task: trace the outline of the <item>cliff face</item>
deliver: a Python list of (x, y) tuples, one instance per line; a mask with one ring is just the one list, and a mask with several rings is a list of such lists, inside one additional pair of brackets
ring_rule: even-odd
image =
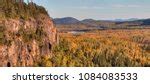
[(49, 56), (51, 52), (52, 44), (53, 46), (56, 42), (57, 36), (56, 30), (54, 27), (52, 20), (50, 20), (47, 16), (43, 16), (43, 18), (34, 19), (28, 20), (30, 21), (11, 19), (7, 19), (0, 21), (3, 26), (0, 27), (3, 28), (4, 28), (2, 39), (2, 43), (0, 46), (0, 66), (33, 66), (35, 61), (40, 60), (41, 56)]
[(42, 14), (38, 14), (38, 16), (34, 17), (35, 18), (31, 17), (27, 19), (17, 18), (1, 18), (0, 21), (0, 66), (6, 67), (19, 66), (34, 66), (38, 60), (39, 61), (42, 57), (42, 56), (46, 56), (50, 57), (52, 53), (51, 52), (52, 46), (56, 44), (57, 40), (57, 33), (53, 23), (49, 16), (41, 13)]

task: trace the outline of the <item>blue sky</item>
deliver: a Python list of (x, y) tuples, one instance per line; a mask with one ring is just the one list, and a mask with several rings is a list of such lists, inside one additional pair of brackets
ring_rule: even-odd
[(74, 17), (81, 20), (87, 18), (95, 19), (100, 20), (100, 19), (104, 20), (119, 19), (136, 18), (150, 18), (150, 0), (32, 0), (36, 3), (43, 6), (47, 9), (49, 13), (52, 18), (70, 17)]

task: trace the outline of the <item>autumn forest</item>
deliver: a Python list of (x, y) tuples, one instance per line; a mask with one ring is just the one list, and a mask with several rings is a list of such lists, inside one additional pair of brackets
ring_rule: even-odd
[(72, 66), (79, 67), (139, 67), (143, 66), (142, 67), (150, 66), (150, 46), (148, 42), (150, 38), (150, 30), (148, 29), (136, 29), (134, 30), (109, 30), (95, 31), (82, 34), (75, 34), (61, 33), (59, 34), (60, 38), (59, 41), (59, 45), (55, 46), (53, 49), (53, 54), (52, 58), (44, 58), (42, 59), (44, 60), (39, 63), (43, 66), (48, 66), (59, 67), (57, 66), (66, 67), (74, 67)]
[(1, 5), (0, 14), (0, 67), (14, 67), (18, 66), (33, 67), (150, 67), (150, 19), (146, 19), (131, 21), (116, 22), (116, 21), (87, 20), (80, 21), (73, 18), (69, 18), (61, 20), (53, 18), (53, 20), (49, 15), (47, 10), (43, 7), (36, 4), (31, 0), (28, 0), (28, 2), (24, 2), (23, 0), (0, 0), (0, 7)]

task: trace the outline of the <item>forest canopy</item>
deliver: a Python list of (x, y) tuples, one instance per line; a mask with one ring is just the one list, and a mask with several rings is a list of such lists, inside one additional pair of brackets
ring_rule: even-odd
[(16, 18), (14, 19), (18, 18), (25, 19), (29, 19), (30, 17), (35, 18), (41, 14), (48, 15), (48, 14), (44, 7), (36, 5), (36, 4), (31, 1), (28, 0), (27, 4), (26, 2), (25, 4), (24, 0), (0, 0), (0, 17), (3, 18)]

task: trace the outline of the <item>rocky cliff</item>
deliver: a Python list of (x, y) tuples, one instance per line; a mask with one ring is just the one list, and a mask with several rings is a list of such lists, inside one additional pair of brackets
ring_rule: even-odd
[[(30, 9), (31, 13), (34, 13), (35, 13), (36, 10), (37, 16), (32, 14), (32, 16), (28, 14), (28, 18), (23, 17), (26, 15), (18, 15), (14, 17), (10, 17), (13, 15), (11, 13), (15, 11), (9, 12), (10, 13), (9, 17), (5, 14), (7, 10), (6, 6), (8, 5), (7, 1), (6, 4), (1, 10), (0, 8), (1, 16), (2, 16), (0, 19), (0, 66), (6, 67), (23, 66), (35, 66), (35, 65), (43, 56), (47, 56), (50, 57), (52, 52), (51, 53), (52, 46), (56, 44), (57, 40), (57, 34), (56, 29), (54, 26), (53, 22), (50, 17), (46, 14), (42, 12), (37, 13), (36, 9), (37, 10), (39, 11), (37, 4), (32, 12)], [(20, 6), (24, 8), (29, 7), (26, 3), (23, 2), (24, 5)], [(14, 4), (20, 4), (21, 3), (17, 2)], [(14, 2), (11, 5), (11, 7), (14, 3)], [(15, 7), (17, 8), (17, 6), (14, 6)], [(6, 0), (2, 0), (4, 1)], [(10, 2), (8, 3), (10, 4)], [(19, 10), (18, 8), (17, 10)], [(44, 10), (45, 12), (45, 9)], [(19, 7), (19, 5), (18, 6)]]

